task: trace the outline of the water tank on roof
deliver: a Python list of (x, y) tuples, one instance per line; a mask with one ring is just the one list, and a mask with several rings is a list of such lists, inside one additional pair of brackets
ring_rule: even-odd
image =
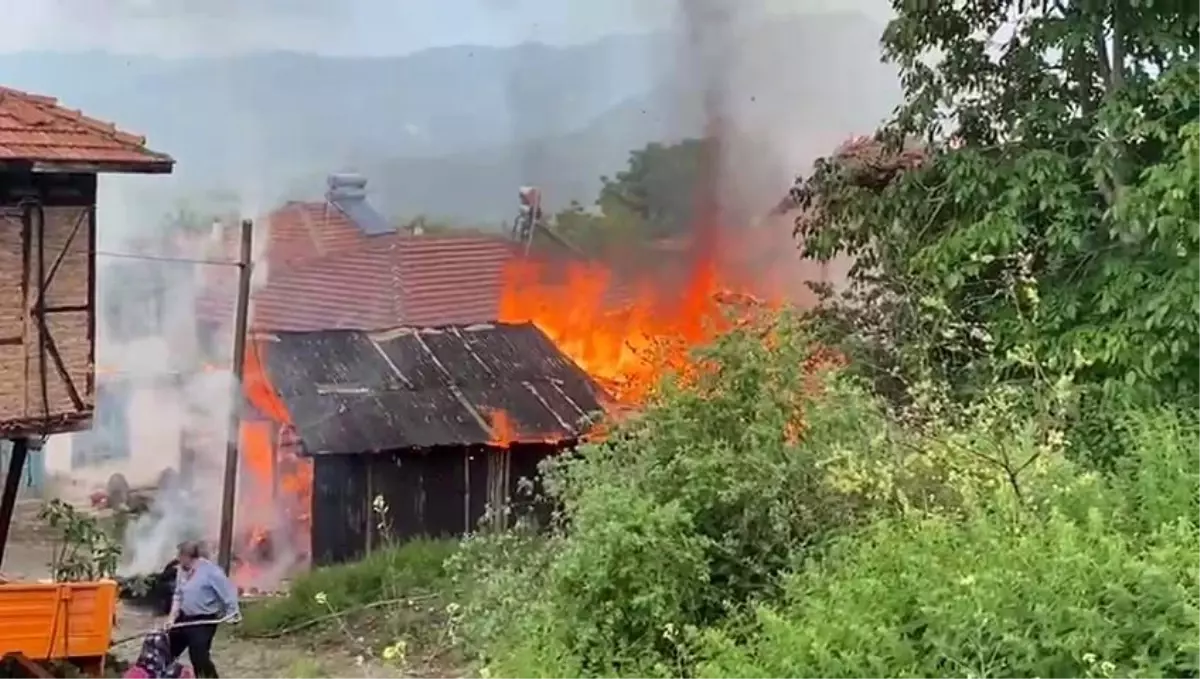
[(357, 174), (342, 173), (330, 175), (327, 180), (328, 189), (327, 196), (331, 202), (338, 199), (347, 200), (366, 200), (366, 178)]
[(331, 189), (342, 187), (352, 187), (361, 189), (365, 189), (367, 179), (359, 173), (335, 173), (330, 175), (327, 180), (328, 186)]
[(367, 235), (376, 235), (393, 232), (394, 228), (367, 201), (366, 187), (367, 179), (361, 175), (350, 173), (336, 173), (328, 176), (326, 198), (330, 204), (341, 212), (362, 231)]

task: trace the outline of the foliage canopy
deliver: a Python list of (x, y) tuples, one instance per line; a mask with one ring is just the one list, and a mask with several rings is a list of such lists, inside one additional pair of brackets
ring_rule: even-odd
[[(998, 379), (1031, 379), (1039, 373), (1072, 371), (1081, 382), (1107, 388), (1126, 384), (1169, 398), (1192, 398), (1200, 365), (1198, 309), (1200, 302), (1200, 79), (1197, 74), (1197, 8), (1184, 3), (1083, 2), (1046, 4), (1045, 8), (1021, 11), (1022, 3), (994, 2), (960, 6), (944, 3), (896, 3), (897, 16), (883, 38), (886, 54), (901, 67), (907, 98), (867, 151), (860, 144), (817, 164), (813, 175), (795, 189), (795, 200), (808, 211), (796, 223), (806, 255), (824, 259), (843, 252), (857, 256), (855, 298), (842, 319), (858, 338), (870, 338), (859, 355), (872, 357), (885, 373), (912, 378), (932, 370), (937, 378), (967, 389)], [(896, 159), (901, 142), (922, 149), (917, 163), (879, 163), (881, 157)], [(944, 57), (932, 66), (927, 56), (935, 51)]]

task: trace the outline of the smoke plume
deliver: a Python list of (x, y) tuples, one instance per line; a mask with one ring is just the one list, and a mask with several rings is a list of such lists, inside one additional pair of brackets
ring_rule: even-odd
[[(875, 45), (883, 27), (881, 4), (856, 3), (870, 13), (848, 12), (795, 15), (773, 0), (680, 0), (677, 4), (679, 70), (701, 110), (705, 135), (715, 141), (715, 150), (704, 169), (699, 199), (715, 213), (721, 242), (737, 247), (721, 248), (727, 265), (764, 293), (788, 295), (794, 303), (812, 303), (808, 282), (841, 278), (841, 262), (831, 269), (800, 260), (792, 233), (790, 215), (771, 216), (767, 214), (786, 193), (797, 173), (806, 172), (815, 158), (828, 153), (850, 136), (872, 133), (898, 100), (898, 81), (893, 68), (879, 63), (878, 49), (873, 56), (860, 53), (861, 45)], [(704, 217), (697, 222), (699, 228), (714, 228)]]

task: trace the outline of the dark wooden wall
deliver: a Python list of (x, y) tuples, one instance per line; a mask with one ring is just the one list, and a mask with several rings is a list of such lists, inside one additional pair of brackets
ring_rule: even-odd
[(313, 486), (311, 516), (311, 557), (314, 567), (357, 560), (365, 554), (370, 501), (367, 496), (366, 456), (358, 455), (314, 455)]
[(372, 458), (368, 468), (370, 493), (383, 497), (388, 509), (386, 517), (375, 517), (377, 524), (381, 518), (388, 524), (382, 532), (375, 523), (371, 526), (372, 548), (390, 539), (405, 541), (421, 536), (447, 537), (463, 533), (467, 527), (466, 500), (468, 479), (464, 467), (467, 457), (463, 449), (436, 450), (410, 454), (379, 455)]
[[(457, 537), (478, 529), (487, 509), (488, 455), (496, 453), (485, 447), (447, 447), (418, 452), (315, 456), (312, 519), (312, 552), (314, 565), (325, 565), (361, 559), (363, 555), (386, 544), (397, 544), (419, 537)], [(533, 516), (545, 526), (550, 514), (547, 503), (536, 501), (542, 487), (536, 465), (556, 450), (551, 445), (515, 446), (509, 451), (509, 493), (513, 516)], [(371, 508), (375, 496), (381, 496), (388, 509), (382, 518)], [(382, 532), (378, 526), (382, 519), (386, 525)]]
[(89, 173), (72, 173), (64, 174), (0, 171), (0, 206), (16, 206), (25, 198), (38, 198), (46, 207), (93, 207), (96, 202), (97, 175)]

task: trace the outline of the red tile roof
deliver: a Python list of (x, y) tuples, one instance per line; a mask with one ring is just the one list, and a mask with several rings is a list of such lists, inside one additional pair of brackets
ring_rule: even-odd
[[(329, 255), (364, 248), (375, 238), (365, 234), (336, 208), (323, 202), (307, 202), (293, 201), (285, 204), (262, 219), (255, 220), (254, 245), (256, 256), (262, 256), (273, 266), (292, 266)], [(237, 260), (240, 243), (240, 230), (237, 222), (224, 223), (218, 247), (221, 256), (232, 261)]]
[[(270, 215), (268, 241), (265, 251), (266, 258), (274, 265), (292, 265), (333, 254), (363, 248), (373, 238), (367, 236), (338, 210), (326, 202), (290, 202)], [(233, 241), (237, 240), (236, 230), (231, 230)]]
[(402, 316), (406, 324), (418, 326), (432, 326), (496, 320), (499, 300), (503, 285), (503, 269), (514, 253), (511, 241), (501, 237), (473, 236), (402, 236), (396, 249), (398, 278), (402, 291)]
[[(390, 234), (370, 237), (362, 236), (357, 249), (341, 242), (338, 251), (322, 256), (306, 256), (286, 261), (269, 257), (266, 285), (252, 295), (252, 327), (260, 330), (375, 329), (405, 325), (429, 326), (470, 323), (496, 320), (504, 265), (513, 254), (508, 240), (498, 236), (418, 236)], [(232, 317), (235, 294), (234, 276), (225, 270), (198, 301), (197, 315), (204, 320), (227, 323)], [(279, 253), (286, 249), (282, 243), (276, 245), (274, 229), (266, 251)], [(313, 252), (297, 246), (290, 255)]]
[(98, 166), (102, 170), (142, 172), (171, 172), (174, 162), (169, 156), (146, 149), (144, 138), (117, 130), (114, 125), (84, 116), (80, 111), (62, 108), (54, 98), (0, 87), (0, 162), (13, 160), (52, 163), (84, 163)]

